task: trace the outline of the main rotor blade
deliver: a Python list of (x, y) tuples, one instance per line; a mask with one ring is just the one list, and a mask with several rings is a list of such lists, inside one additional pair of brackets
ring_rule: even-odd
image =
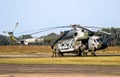
[(98, 31), (100, 32), (108, 35), (112, 35), (112, 34), (105, 31)]
[(90, 30), (85, 27), (83, 27), (79, 25), (78, 27), (88, 31), (90, 32), (94, 32)]
[(57, 27), (52, 27), (40, 29), (36, 29), (38, 30), (39, 30), (39, 31), (28, 34), (26, 35), (33, 35), (39, 33), (45, 32), (51, 30), (59, 28), (67, 28), (71, 26), (59, 26)]
[(99, 32), (109, 35), (113, 35), (110, 33), (102, 30), (102, 28), (99, 28), (98, 32)]
[[(64, 26), (52, 27), (44, 28), (33, 30), (35, 31), (37, 31), (26, 35), (33, 35), (39, 33), (45, 32), (51, 30), (59, 28), (75, 28), (73, 29), (80, 28), (86, 30), (90, 32), (95, 32), (87, 28), (96, 28), (100, 29), (100, 27), (88, 26), (82, 26), (75, 24), (74, 25)], [(100, 32), (101, 31), (103, 33), (110, 35), (110, 33), (104, 32), (106, 31), (96, 30)], [(31, 32), (32, 32), (32, 31), (31, 30)], [(23, 32), (22, 31), (22, 33), (23, 33)]]
[[(32, 30), (37, 32), (30, 33), (30, 34), (27, 34), (27, 35), (33, 35), (39, 33), (45, 32), (50, 30), (57, 29), (57, 28), (81, 28), (88, 31), (87, 31), (94, 32), (88, 29), (87, 28), (88, 28), (87, 26), (83, 27), (82, 26), (78, 25), (75, 24), (75, 25), (69, 25), (69, 26), (48, 27), (48, 28), (41, 28), (41, 29)], [(90, 26), (91, 27), (91, 26)], [(87, 27), (87, 28), (86, 27)], [(94, 28), (95, 28), (95, 27)], [(97, 27), (98, 28), (98, 27)], [(38, 31), (37, 30), (38, 30)]]
[(89, 26), (83, 26), (86, 28), (99, 28), (101, 27)]

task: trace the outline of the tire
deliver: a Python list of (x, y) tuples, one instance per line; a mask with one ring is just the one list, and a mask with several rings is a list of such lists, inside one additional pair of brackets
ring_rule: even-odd
[(60, 52), (60, 56), (64, 56), (62, 52)]
[(87, 52), (83, 52), (83, 56), (87, 56)]
[(95, 52), (93, 53), (92, 51), (91, 56), (96, 56)]

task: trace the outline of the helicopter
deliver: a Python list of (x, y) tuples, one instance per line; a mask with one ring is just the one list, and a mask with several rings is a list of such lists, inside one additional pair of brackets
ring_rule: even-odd
[[(52, 49), (54, 50), (53, 53), (52, 57), (58, 57), (63, 56), (64, 53), (74, 53), (79, 56), (86, 56), (88, 52), (91, 52), (91, 56), (96, 56), (96, 51), (102, 49), (104, 49), (108, 47), (108, 44), (105, 40), (104, 41), (102, 36), (98, 36), (94, 34), (96, 33), (86, 28), (76, 24), (68, 26), (73, 28), (72, 29), (64, 32), (61, 37), (58, 38), (51, 46)], [(111, 34), (100, 30), (98, 31), (108, 35), (112, 35)]]
[[(53, 38), (52, 44), (50, 45), (53, 50), (52, 58), (53, 57), (59, 57), (64, 55), (64, 53), (73, 53), (79, 56), (85, 56), (89, 53), (87, 52), (91, 52), (91, 56), (96, 56), (96, 51), (102, 49), (104, 49), (108, 47), (108, 44), (102, 36), (99, 36), (95, 34), (97, 33), (88, 29), (89, 27), (85, 26), (82, 26), (78, 24), (75, 24), (67, 26), (49, 27), (51, 28), (38, 29), (41, 30), (27, 35), (31, 35), (44, 32), (58, 28), (72, 28), (72, 29), (62, 32), (62, 34), (56, 38), (57, 37), (52, 36), (52, 38), (50, 37), (51, 38), (45, 37), (36, 38), (26, 39), (22, 40), (22, 42), (20, 40), (20, 43), (24, 43), (22, 44), (27, 45), (30, 43), (36, 43), (40, 42), (45, 43), (45, 40), (52, 40)], [(17, 22), (15, 28), (12, 32), (7, 32), (10, 36), (12, 43), (14, 44), (18, 42), (15, 38), (13, 34), (18, 24)], [(111, 35), (111, 33), (108, 33), (104, 31), (100, 30), (98, 31), (107, 35)], [(91, 27), (92, 28), (99, 28), (97, 27)]]
[[(51, 45), (50, 45), (53, 50), (52, 58), (53, 57), (59, 57), (64, 55), (64, 53), (73, 53), (79, 56), (85, 56), (89, 53), (87, 52), (91, 52), (91, 56), (96, 56), (96, 51), (102, 49), (104, 49), (108, 47), (108, 42), (101, 36), (96, 35), (96, 32), (90, 30), (87, 28), (98, 28), (100, 27), (96, 27), (88, 26), (90, 27), (84, 26), (82, 26), (78, 24), (72, 24), (74, 25), (64, 26), (53, 27), (42, 29), (40, 30), (42, 31), (35, 32), (30, 34), (30, 35), (44, 32), (51, 30), (53, 30), (59, 28), (72, 28), (72, 29), (62, 32), (62, 34), (56, 38), (55, 36), (51, 36), (49, 39), (49, 37), (45, 37), (41, 38), (43, 39), (41, 42), (45, 43), (45, 40), (53, 40)], [(107, 35), (111, 35), (112, 34), (101, 30), (100, 28), (99, 30), (97, 31)]]

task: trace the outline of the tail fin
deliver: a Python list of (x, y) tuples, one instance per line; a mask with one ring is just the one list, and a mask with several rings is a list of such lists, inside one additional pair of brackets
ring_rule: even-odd
[(17, 44), (17, 39), (14, 37), (13, 32), (8, 32), (11, 42), (12, 46), (13, 45)]

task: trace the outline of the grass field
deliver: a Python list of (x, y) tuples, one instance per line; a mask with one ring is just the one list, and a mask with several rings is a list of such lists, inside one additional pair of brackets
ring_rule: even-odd
[(110, 56), (108, 57), (68, 57), (54, 58), (0, 58), (0, 64), (68, 64), (83, 65), (109, 65), (120, 66), (120, 57), (118, 56)]
[(46, 53), (51, 53), (52, 51), (52, 50), (50, 46), (0, 46), (0, 54), (33, 54)]
[(117, 47), (109, 47), (103, 50), (100, 50), (96, 52), (99, 54), (120, 54), (120, 46), (115, 46)]
[[(0, 46), (0, 54), (33, 54), (46, 53), (52, 53), (53, 50), (52, 50), (50, 46)], [(108, 47), (109, 48), (102, 50), (100, 50), (96, 53), (101, 54), (120, 54), (120, 47)]]
[[(85, 65), (115, 65), (120, 66), (120, 56), (99, 56), (95, 57), (67, 57), (51, 58), (0, 58), (0, 64), (70, 64)], [(52, 53), (52, 49), (48, 46), (0, 46), (0, 54), (33, 54), (48, 53)], [(120, 47), (108, 47), (108, 48), (104, 50), (100, 50), (96, 53), (99, 54), (120, 54)]]

